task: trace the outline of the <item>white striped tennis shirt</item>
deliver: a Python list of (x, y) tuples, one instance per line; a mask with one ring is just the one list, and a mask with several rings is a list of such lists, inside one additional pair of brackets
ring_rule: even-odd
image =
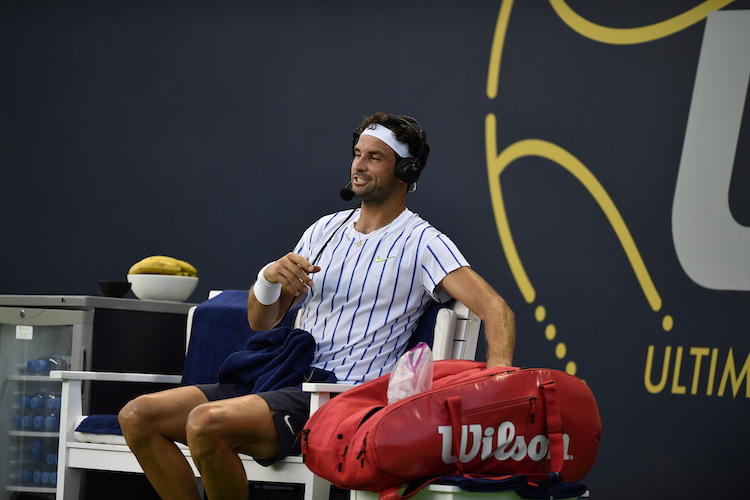
[(311, 261), (325, 245), (316, 264), (321, 266), (321, 271), (313, 276), (314, 285), (304, 300), (300, 327), (311, 333), (318, 343), (313, 366), (334, 372), (340, 382), (357, 383), (373, 379), (390, 372), (403, 352), (420, 316), (432, 299), (443, 302), (451, 297), (437, 286), (447, 274), (468, 264), (453, 242), (418, 215), (406, 209), (389, 225), (368, 234), (358, 233), (353, 226), (359, 215), (359, 210), (342, 226), (350, 211), (344, 211), (323, 217), (307, 229), (294, 250)]

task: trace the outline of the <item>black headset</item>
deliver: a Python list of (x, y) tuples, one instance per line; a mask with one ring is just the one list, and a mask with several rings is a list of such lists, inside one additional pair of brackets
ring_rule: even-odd
[[(416, 182), (420, 175), (423, 168), (423, 154), (425, 153), (426, 135), (417, 121), (413, 117), (404, 116), (388, 115), (389, 119), (395, 121), (412, 129), (416, 134), (420, 142), (418, 153), (412, 158), (402, 158), (396, 153), (395, 175), (398, 179), (408, 184)], [(353, 144), (352, 146), (353, 152), (360, 135), (358, 128), (353, 135)], [(412, 152), (410, 147), (410, 153)]]

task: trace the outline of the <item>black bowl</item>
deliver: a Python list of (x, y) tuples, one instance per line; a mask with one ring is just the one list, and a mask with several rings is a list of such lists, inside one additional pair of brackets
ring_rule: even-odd
[(123, 298), (131, 291), (131, 282), (100, 280), (98, 283), (101, 293), (106, 297)]

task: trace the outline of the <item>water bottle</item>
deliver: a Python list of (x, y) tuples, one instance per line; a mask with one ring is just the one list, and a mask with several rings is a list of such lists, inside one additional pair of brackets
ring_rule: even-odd
[(26, 369), (30, 375), (35, 375), (44, 371), (46, 364), (43, 359), (38, 359), (36, 360), (28, 360)]
[(69, 370), (71, 359), (69, 356), (47, 356), (38, 359), (29, 361), (27, 364), (27, 372), (43, 375), (48, 375), (51, 370)]
[(46, 431), (55, 432), (59, 431), (59, 427), (60, 423), (58, 414), (53, 413), (47, 416), (44, 420), (44, 427)]
[(46, 401), (46, 406), (48, 410), (55, 410), (59, 411), (61, 408), (61, 397), (59, 393), (57, 394), (49, 394)]
[(27, 430), (32, 430), (34, 425), (34, 416), (30, 414), (25, 414), (21, 416), (21, 428)]
[(12, 427), (17, 428), (21, 428), (22, 426), (22, 421), (23, 415), (19, 413), (17, 413), (11, 417), (11, 423)]
[(45, 423), (46, 417), (43, 415), (38, 414), (33, 417), (33, 429), (37, 431), (41, 431), (45, 430)]
[(30, 447), (32, 451), (33, 452), (37, 453), (42, 453), (45, 451), (46, 445), (45, 441), (40, 440), (36, 440), (31, 443)]
[(47, 397), (42, 391), (38, 393), (33, 395), (29, 399), (29, 408), (35, 411), (39, 411), (43, 409), (45, 405), (45, 401)]

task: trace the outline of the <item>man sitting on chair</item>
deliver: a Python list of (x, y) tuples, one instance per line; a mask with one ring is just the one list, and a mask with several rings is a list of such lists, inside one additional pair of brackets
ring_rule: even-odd
[[(419, 318), (431, 300), (444, 301), (453, 296), (480, 317), (485, 326), (488, 366), (511, 366), (515, 338), (514, 315), (504, 300), (470, 267), (453, 242), (405, 206), (406, 195), (425, 166), (429, 150), (424, 131), (413, 118), (378, 113), (365, 119), (355, 132), (350, 193), (362, 200), (359, 208), (322, 217), (305, 231), (293, 252), (262, 268), (249, 294), (248, 319), (253, 331), (271, 330), (296, 303), (302, 302), (300, 327), (310, 333), (316, 342), (312, 367), (332, 372), (341, 383), (361, 383), (389, 373), (402, 353)], [(247, 499), (248, 483), (238, 452), (249, 454), (267, 466), (300, 451), (297, 437), (309, 414), (309, 395), (294, 387), (247, 395), (243, 389), (229, 383), (181, 387), (138, 397), (126, 405), (119, 414), (123, 434), (154, 488), (163, 499), (200, 500), (193, 473), (174, 441), (188, 444), (209, 499)]]

